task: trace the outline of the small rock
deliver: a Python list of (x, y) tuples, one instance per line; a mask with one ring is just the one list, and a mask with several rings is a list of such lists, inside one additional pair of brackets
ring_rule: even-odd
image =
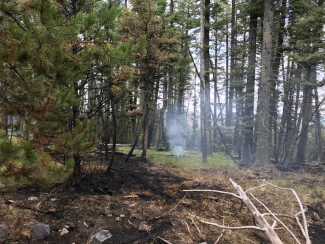
[(3, 224), (1, 224), (0, 227), (0, 238), (7, 238), (8, 236), (9, 235), (7, 226)]
[(0, 189), (4, 188), (6, 186), (0, 183)]
[(39, 225), (35, 225), (31, 230), (31, 231), (30, 235), (31, 239), (43, 239), (49, 236), (50, 236), (50, 227), (48, 225), (44, 224), (37, 224)]
[(8, 205), (9, 204), (12, 204), (16, 201), (11, 200), (7, 200)]
[(69, 233), (69, 231), (65, 228), (63, 228), (60, 234), (61, 237), (63, 235)]
[(39, 199), (36, 197), (29, 197), (28, 200), (31, 201), (35, 201)]
[(151, 227), (145, 224), (141, 224), (138, 229), (139, 230), (141, 230), (150, 231)]
[(51, 198), (50, 201), (53, 202), (57, 200), (56, 198)]
[(90, 238), (90, 242), (88, 243), (93, 244), (103, 244), (108, 243), (109, 239), (113, 236), (112, 235), (108, 230), (101, 230)]
[(116, 217), (116, 219), (115, 220), (119, 222), (123, 219), (120, 217)]
[(125, 217), (125, 214), (121, 214), (120, 217), (123, 218)]
[(135, 205), (136, 204), (132, 204), (128, 206), (131, 208), (135, 206)]

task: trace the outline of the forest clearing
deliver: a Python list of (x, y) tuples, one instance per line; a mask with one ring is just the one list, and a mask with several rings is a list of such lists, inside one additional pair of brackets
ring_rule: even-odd
[[(126, 154), (122, 153), (128, 148), (120, 148), (113, 168), (109, 175), (105, 174), (105, 157), (103, 146), (83, 160), (82, 186), (79, 190), (65, 184), (60, 184), (48, 189), (44, 189), (30, 185), (18, 187), (14, 192), (2, 192), (1, 207), (1, 219), (8, 227), (10, 235), (3, 243), (30, 243), (30, 228), (39, 223), (48, 224), (51, 228), (51, 235), (40, 243), (87, 243), (92, 235), (101, 230), (107, 230), (113, 235), (107, 243), (149, 243), (165, 243), (159, 237), (172, 243), (215, 243), (219, 239), (218, 243), (270, 243), (265, 234), (256, 230), (226, 230), (200, 223), (196, 216), (207, 221), (232, 226), (254, 225), (253, 217), (245, 206), (241, 210), (241, 202), (233, 197), (222, 194), (202, 192), (182, 192), (189, 189), (208, 189), (235, 192), (228, 178), (230, 178), (242, 186), (244, 190), (261, 185), (265, 179), (281, 187), (291, 187), (295, 189), (301, 200), (309, 208), (306, 213), (312, 244), (325, 243), (325, 208), (324, 204), (325, 190), (325, 178), (323, 173), (304, 170), (293, 172), (282, 172), (274, 167), (266, 167), (260, 166), (238, 170), (229, 157), (216, 154), (215, 161), (202, 166), (198, 159), (190, 159), (193, 163), (165, 156), (156, 152), (157, 162), (154, 158), (144, 162), (137, 156), (132, 156), (129, 162), (125, 163)], [(276, 213), (294, 215), (299, 211), (299, 207), (292, 193), (269, 187), (253, 190), (255, 196)], [(280, 218), (303, 244), (304, 239), (295, 220)], [(277, 232), (283, 243), (296, 243), (288, 232), (279, 226)], [(62, 160), (62, 156), (56, 155), (56, 160)], [(63, 228), (69, 231), (61, 236)], [(34, 196), (36, 200), (29, 200)], [(264, 209), (256, 204), (259, 209)]]

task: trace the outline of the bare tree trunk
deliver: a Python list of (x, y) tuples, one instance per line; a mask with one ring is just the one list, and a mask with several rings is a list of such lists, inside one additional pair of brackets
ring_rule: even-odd
[[(257, 15), (252, 12), (250, 16), (249, 35), (249, 45), (248, 68), (246, 89), (245, 104), (244, 117), (243, 140), (242, 156), (241, 160), (241, 164), (245, 165), (249, 165), (252, 161), (253, 144), (253, 132), (254, 124), (253, 126), (254, 112), (254, 100), (255, 86), (256, 52), (257, 25)], [(252, 0), (251, 3), (253, 6), (256, 2), (256, 0)]]
[[(321, 162), (325, 161), (324, 160), (324, 156), (323, 151), (322, 153), (323, 147), (321, 129), (321, 117), (319, 109), (317, 109), (315, 116), (316, 120), (317, 136), (317, 145), (316, 145), (318, 149), (317, 150), (317, 160)], [(315, 90), (315, 107), (317, 108), (319, 105), (318, 89), (316, 85)]]
[[(195, 80), (194, 88), (193, 105), (193, 111), (194, 109), (193, 114), (193, 135), (192, 139), (193, 137), (192, 145), (194, 149), (196, 146), (196, 132), (197, 126), (196, 115), (197, 117), (196, 113), (197, 111), (196, 109), (197, 105), (198, 101), (197, 103), (196, 88), (196, 82)], [(194, 79), (196, 78), (195, 76)]]
[(111, 101), (112, 114), (113, 130), (113, 142), (111, 155), (108, 166), (107, 165), (106, 174), (108, 174), (109, 173), (112, 167), (116, 150), (117, 134), (117, 125), (116, 112), (116, 108), (114, 107), (118, 106), (114, 104), (113, 98), (112, 96)]
[(235, 28), (236, 20), (236, 4), (235, 0), (232, 0), (232, 7), (231, 26), (231, 70), (230, 75), (229, 94), (229, 101), (228, 112), (226, 115), (226, 127), (230, 127), (232, 123), (233, 107), (234, 85), (235, 73), (236, 66), (235, 68), (235, 48), (236, 38), (235, 40), (236, 32), (236, 26)]
[[(210, 9), (209, 11), (210, 0), (205, 0), (205, 4), (204, 19), (205, 23), (204, 28), (204, 70), (205, 92), (205, 107), (210, 106), (210, 83), (209, 62), (210, 58), (209, 49), (209, 43), (210, 29), (209, 25), (210, 21)], [(211, 120), (211, 116), (210, 109), (206, 109), (206, 123), (207, 143), (206, 145), (207, 155), (212, 155), (212, 141)]]
[[(295, 109), (294, 114), (292, 121), (295, 121), (293, 128), (291, 133), (286, 136), (285, 145), (287, 145), (287, 149), (281, 162), (283, 162), (285, 167), (287, 167), (293, 157), (296, 147), (297, 143), (296, 142), (298, 138), (299, 129), (301, 126), (302, 117), (302, 113), (300, 113), (298, 118), (298, 112), (300, 100), (300, 86), (301, 85), (297, 84), (298, 85), (296, 93)], [(300, 71), (299, 78), (301, 75), (301, 69), (299, 69)]]
[(226, 40), (226, 62), (225, 85), (225, 95), (226, 102), (225, 100), (226, 105), (225, 108), (226, 106), (225, 112), (226, 116), (226, 120), (225, 123), (227, 127), (227, 116), (229, 112), (229, 78), (228, 72), (229, 74), (229, 35), (228, 30), (229, 26), (227, 22)]
[[(168, 92), (167, 90), (168, 96), (167, 112), (166, 123), (166, 129), (170, 128), (171, 122), (171, 121), (173, 118), (173, 84), (172, 86), (173, 81), (171, 72), (172, 67), (170, 67), (170, 72), (168, 75)], [(165, 151), (168, 151), (170, 147), (168, 140), (166, 140)]]
[[(297, 148), (297, 155), (296, 159), (298, 164), (303, 164), (305, 160), (306, 152), (306, 148), (308, 137), (308, 132), (310, 119), (312, 112), (312, 93), (313, 87), (309, 84), (307, 84), (304, 88), (303, 106), (302, 111), (302, 125), (300, 137), (299, 142)], [(311, 65), (307, 65), (307, 69), (306, 80), (309, 83), (313, 82), (316, 78), (316, 67)]]
[(203, 159), (203, 163), (207, 163), (207, 157), (206, 138), (206, 116), (205, 95), (205, 88), (203, 83), (204, 79), (204, 70), (205, 72), (204, 63), (204, 12), (205, 8), (204, 7), (204, 0), (201, 0), (200, 3), (200, 78), (201, 76), (200, 83), (200, 103), (201, 109), (200, 113), (201, 139), (201, 150)]
[(270, 83), (272, 63), (272, 46), (273, 34), (274, 12), (274, 0), (265, 0), (264, 5), (263, 33), (262, 53), (261, 58), (261, 79), (259, 87), (259, 91), (258, 110), (257, 133), (256, 156), (256, 160), (259, 164), (263, 164), (270, 163), (270, 156), (269, 133), (269, 112), (270, 87)]
[[(278, 28), (279, 28), (277, 42), (277, 49), (275, 49), (275, 59), (273, 63), (271, 84), (271, 88), (270, 107), (270, 141), (272, 145), (272, 131), (273, 133), (273, 156), (276, 157), (277, 151), (278, 140), (277, 121), (278, 116), (277, 109), (278, 101), (279, 97), (279, 93), (277, 89), (276, 89), (279, 73), (280, 66), (282, 58), (283, 52), (283, 47), (284, 35), (283, 35), (285, 23), (286, 10), (287, 0), (282, 0), (281, 12), (280, 13), (280, 20)], [(284, 80), (283, 83), (285, 82)]]
[[(291, 99), (292, 101), (293, 97), (293, 91), (292, 93), (293, 88), (292, 84), (288, 79), (288, 78), (292, 78), (293, 74), (292, 70), (293, 68), (294, 67), (290, 67), (290, 58), (288, 59), (287, 68), (287, 77), (284, 76), (283, 80), (283, 84), (284, 94), (282, 99), (283, 103), (282, 108), (282, 114), (279, 133), (277, 141), (276, 149), (274, 153), (274, 156), (277, 163), (282, 155), (281, 152), (283, 151), (282, 149), (286, 124), (288, 124), (291, 120), (291, 118), (292, 106), (288, 105), (293, 103), (294, 102), (289, 100)], [(282, 58), (282, 71), (284, 74), (284, 66), (283, 61), (284, 63), (284, 58)], [(286, 133), (288, 133), (291, 128), (291, 125), (287, 125), (287, 128)], [(293, 65), (293, 61), (291, 65), (292, 66)]]

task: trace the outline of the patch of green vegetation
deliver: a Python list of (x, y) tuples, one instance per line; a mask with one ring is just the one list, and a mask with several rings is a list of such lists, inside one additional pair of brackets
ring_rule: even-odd
[(0, 177), (0, 183), (5, 185), (8, 186), (15, 186), (24, 185), (28, 185), (32, 184), (29, 180), (24, 177), (19, 178), (21, 179), (17, 179), (6, 177)]
[[(200, 152), (196, 151), (184, 151), (183, 157), (169, 156), (173, 154), (169, 150), (168, 152), (164, 151), (156, 151), (152, 149), (148, 149), (147, 153), (147, 157), (148, 157), (157, 162), (164, 162), (168, 164), (176, 165), (180, 165), (186, 167), (192, 167), (215, 168), (222, 168), (233, 167), (235, 166), (233, 162), (230, 157), (226, 156), (222, 153), (213, 153), (213, 156), (208, 157), (208, 161), (206, 164), (202, 163), (202, 156)], [(124, 153), (128, 153), (131, 147), (119, 147), (118, 149)], [(142, 150), (135, 149), (134, 154), (141, 156)]]
[(311, 190), (307, 185), (299, 185), (298, 187), (299, 191), (308, 192), (312, 191)]
[(283, 179), (274, 179), (276, 180), (272, 180), (272, 183), (277, 186), (284, 187), (282, 186), (289, 187), (289, 182), (287, 180)]
[(315, 191), (320, 192), (322, 192), (325, 197), (325, 188), (317, 187), (316, 186)]

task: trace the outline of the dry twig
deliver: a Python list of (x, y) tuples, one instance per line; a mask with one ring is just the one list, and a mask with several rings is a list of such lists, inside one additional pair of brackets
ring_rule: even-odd
[(177, 203), (174, 207), (164, 214), (160, 216), (153, 218), (154, 219), (158, 219), (165, 216), (177, 208), (178, 205), (184, 200), (186, 195), (184, 195), (184, 197), (180, 200), (181, 201)]
[(172, 244), (172, 243), (158, 236), (157, 237), (157, 238), (164, 242), (168, 244)]
[(187, 227), (189, 233), (193, 241), (194, 239), (195, 241), (195, 239), (192, 234), (190, 230), (190, 228), (186, 221), (184, 220), (185, 223)]

